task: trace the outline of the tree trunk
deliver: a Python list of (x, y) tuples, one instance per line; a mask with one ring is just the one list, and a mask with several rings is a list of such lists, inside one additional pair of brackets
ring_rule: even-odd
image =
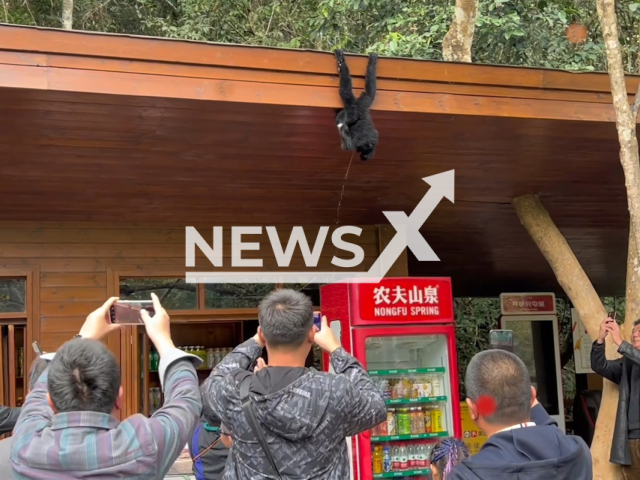
[[(628, 93), (626, 88), (625, 77), (620, 44), (618, 38), (618, 30), (615, 9), (615, 0), (596, 0), (597, 9), (603, 34), (606, 51), (616, 123), (620, 146), (620, 159), (624, 172), (631, 223), (640, 226), (640, 162), (636, 132), (636, 117), (633, 113), (633, 107), (629, 104)], [(635, 245), (640, 245), (640, 229), (633, 230)]]
[[(575, 307), (591, 338), (596, 340), (601, 322), (606, 318), (607, 312), (589, 279), (563, 236), (536, 195), (526, 195), (514, 199), (513, 204), (521, 222), (550, 265), (559, 283)], [(609, 461), (618, 401), (618, 387), (604, 379), (603, 395), (591, 449), (595, 480), (617, 480), (621, 478), (620, 468)], [(611, 359), (619, 357), (609, 335), (606, 342), (607, 356)]]
[(449, 30), (443, 39), (442, 52), (445, 61), (462, 62), (471, 62), (471, 51), (475, 28), (475, 25), (478, 12), (479, 0), (456, 0), (454, 18)]
[(634, 322), (640, 318), (640, 260), (635, 242), (635, 236), (633, 231), (635, 227), (630, 223), (630, 228), (628, 250), (627, 272), (626, 285), (626, 304), (625, 319), (623, 333), (625, 339), (630, 340)]
[(68, 30), (72, 30), (73, 18), (73, 0), (63, 0), (62, 13), (62, 20), (63, 28)]

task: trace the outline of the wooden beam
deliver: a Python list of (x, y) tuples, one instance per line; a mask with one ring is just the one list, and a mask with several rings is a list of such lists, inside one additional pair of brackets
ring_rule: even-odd
[[(312, 73), (336, 76), (335, 61), (332, 53), (326, 52), (221, 44), (87, 32), (66, 32), (61, 30), (8, 25), (1, 25), (0, 30), (0, 48), (9, 51), (36, 53), (42, 55), (37, 65), (47, 65), (45, 53), (113, 59), (224, 67), (237, 69), (268, 70), (282, 72)], [(406, 80), (477, 85), (497, 85), (539, 89), (566, 89), (610, 93), (607, 75), (600, 73), (581, 73), (508, 66), (459, 64), (455, 63), (409, 59), (389, 58), (380, 64), (378, 74), (379, 78), (393, 78)], [(367, 60), (366, 55), (349, 55), (349, 64), (354, 76), (364, 76)], [(636, 85), (638, 81), (629, 76), (630, 82)], [(636, 89), (630, 85), (631, 92)]]
[[(0, 88), (14, 88), (114, 95), (143, 96), (147, 97), (246, 103), (338, 109), (342, 105), (336, 88), (299, 85), (287, 85), (150, 75), (71, 69), (48, 68), (14, 65), (0, 66)], [(377, 97), (372, 110), (394, 112), (433, 113), (455, 115), (480, 115), (500, 117), (614, 122), (613, 106), (601, 103), (581, 103), (545, 100), (520, 100), (509, 98), (451, 95), (398, 91), (381, 91)]]
[[(0, 50), (0, 64), (7, 65), (41, 66), (45, 65), (50, 68), (60, 68), (153, 75), (232, 81), (241, 81), (278, 84), (338, 87), (338, 76), (315, 73), (288, 72), (269, 70), (243, 69), (213, 66), (161, 63), (139, 60), (122, 60), (109, 58), (81, 57), (68, 55), (29, 53)], [(378, 75), (377, 91), (398, 91), (494, 97), (504, 97), (514, 99), (526, 99), (524, 98), (612, 104), (611, 94), (598, 89), (592, 90), (586, 85), (574, 90), (572, 84), (565, 81), (551, 82), (550, 88), (526, 88), (520, 85), (505, 86), (501, 85), (456, 83), (445, 83), (435, 80), (423, 80), (417, 81), (409, 79), (387, 78)], [(364, 89), (364, 77), (357, 76), (354, 71), (353, 80), (354, 89)], [(562, 88), (553, 89), (555, 83), (561, 84)]]

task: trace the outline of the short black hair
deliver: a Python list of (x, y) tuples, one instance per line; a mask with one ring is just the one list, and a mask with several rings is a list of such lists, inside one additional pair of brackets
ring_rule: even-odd
[(633, 327), (634, 325), (634, 327), (640, 325), (640, 319), (637, 319), (634, 323)]
[(470, 361), (467, 368), (465, 378), (465, 385), (468, 398), (475, 402), (481, 397), (487, 396), (493, 398), (496, 403), (496, 412), (492, 415), (483, 417), (489, 424), (504, 425), (512, 425), (530, 420), (531, 398), (531, 381), (529, 373), (523, 361), (512, 353), (498, 349), (493, 349), (478, 353)]
[(297, 348), (302, 345), (313, 326), (313, 306), (310, 298), (303, 293), (290, 289), (280, 289), (273, 292), (262, 300), (259, 306), (259, 323), (268, 346), (273, 347)]
[(52, 402), (59, 413), (79, 411), (90, 411), (109, 414), (113, 411), (121, 383), (119, 366), (114, 356), (103, 343), (95, 340), (79, 338), (66, 342), (56, 353), (50, 365), (48, 375), (48, 390)]

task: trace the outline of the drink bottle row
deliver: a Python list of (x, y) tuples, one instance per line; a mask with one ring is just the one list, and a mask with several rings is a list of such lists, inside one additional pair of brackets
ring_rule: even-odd
[(389, 408), (387, 414), (387, 419), (372, 430), (371, 435), (375, 437), (383, 436), (410, 435), (445, 432), (446, 428), (444, 421), (442, 407), (436, 404), (403, 408)]
[[(225, 358), (228, 354), (232, 352), (233, 348), (206, 348), (203, 346), (180, 346), (179, 349), (185, 352), (197, 356), (203, 360), (203, 364), (198, 368), (202, 370), (212, 369)], [(149, 352), (150, 370), (154, 372), (158, 370), (159, 360), (159, 354), (153, 349)]]
[(383, 394), (386, 400), (393, 399), (413, 399), (440, 396), (444, 395), (443, 390), (443, 383), (440, 375), (418, 375), (416, 376), (407, 376), (395, 378), (385, 378), (374, 380), (378, 388)]
[(433, 444), (427, 443), (413, 443), (407, 446), (404, 442), (399, 444), (387, 444), (384, 446), (375, 446), (372, 453), (373, 461), (373, 474), (379, 474), (393, 472), (401, 472), (427, 469), (430, 465), (429, 460)]

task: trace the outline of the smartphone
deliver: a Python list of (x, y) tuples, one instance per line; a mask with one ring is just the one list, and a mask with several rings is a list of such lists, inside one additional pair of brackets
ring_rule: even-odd
[(109, 322), (113, 324), (128, 325), (140, 325), (144, 324), (141, 315), (141, 310), (147, 310), (150, 316), (154, 315), (153, 301), (149, 300), (141, 300), (129, 301), (119, 300), (114, 303), (110, 310)]
[(321, 330), (322, 322), (322, 316), (321, 312), (314, 312), (314, 325), (318, 328), (316, 329)]
[(513, 353), (514, 346), (513, 331), (511, 330), (490, 330), (490, 343), (492, 349), (501, 349)]

